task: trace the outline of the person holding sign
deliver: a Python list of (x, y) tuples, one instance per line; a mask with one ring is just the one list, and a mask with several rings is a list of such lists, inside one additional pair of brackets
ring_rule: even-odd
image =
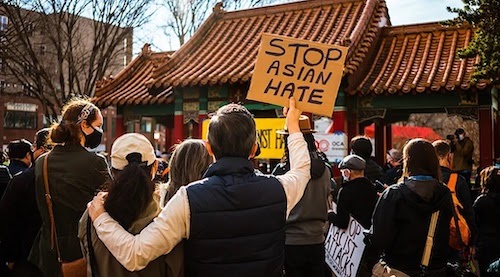
[(135, 236), (128, 232), (105, 211), (103, 205), (105, 193), (99, 193), (88, 205), (91, 218), (98, 236), (117, 260), (129, 271), (138, 271), (161, 255), (168, 253), (184, 238), (185, 276), (249, 277), (258, 276), (281, 277), (284, 257), (285, 237), (285, 223), (290, 212), (302, 197), (310, 176), (310, 160), (305, 141), (299, 127), (299, 118), (301, 111), (295, 108), (295, 102), (293, 98), (289, 100), (290, 109), (284, 109), (289, 133), (288, 144), (290, 150), (291, 170), (284, 175), (275, 177), (255, 174), (252, 162), (248, 159), (253, 157), (257, 148), (256, 139), (256, 126), (252, 114), (243, 106), (236, 104), (229, 104), (220, 108), (209, 122), (207, 150), (216, 159), (205, 174), (203, 179), (181, 187), (164, 207), (156, 219)]
[[(307, 187), (302, 198), (299, 202), (292, 210), (286, 222), (285, 257), (285, 271), (287, 277), (324, 277), (325, 272), (325, 250), (324, 246), (325, 236), (325, 222), (327, 221), (328, 203), (328, 197), (331, 192), (331, 171), (329, 167), (322, 158), (316, 146), (313, 134), (316, 131), (311, 128), (309, 117), (304, 115), (300, 117), (300, 128), (306, 140), (311, 161), (311, 178), (308, 183)], [(285, 145), (285, 162), (278, 164), (273, 171), (273, 175), (282, 175), (290, 170), (289, 148)], [(285, 140), (289, 135), (289, 133), (285, 126), (285, 129), (276, 132), (285, 136)]]
[[(337, 212), (329, 212), (328, 217), (329, 221), (334, 225), (342, 229), (347, 229), (351, 216), (359, 222), (363, 228), (368, 229), (371, 227), (371, 217), (378, 198), (376, 189), (370, 181), (364, 175), (364, 170), (366, 166), (366, 161), (361, 157), (355, 154), (346, 156), (339, 164), (338, 167), (342, 174), (344, 182), (342, 184), (337, 197)], [(369, 247), (366, 247), (358, 270), (358, 276), (371, 276), (371, 269), (376, 262), (377, 258), (377, 253)]]
[(433, 242), (428, 263), (426, 267), (425, 276), (445, 276), (450, 230), (449, 226), (453, 213), (453, 208), (451, 194), (448, 188), (442, 183), (439, 162), (434, 147), (429, 141), (422, 139), (413, 139), (406, 144), (403, 151), (403, 182), (391, 186), (384, 191), (377, 204), (373, 215), (372, 226), (368, 237), (373, 247), (380, 249), (383, 253), (383, 261), (379, 262), (374, 269), (374, 277), (377, 268), (390, 268), (398, 270), (410, 276), (421, 276), (423, 256), (431, 224), (431, 217), (433, 213), (439, 211), (437, 222), (433, 236)]

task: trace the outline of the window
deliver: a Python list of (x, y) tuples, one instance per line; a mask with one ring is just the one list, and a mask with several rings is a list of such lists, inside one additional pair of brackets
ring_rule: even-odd
[(152, 123), (151, 118), (147, 118), (143, 117), (140, 124), (140, 128), (141, 132), (150, 133), (152, 130)]
[(3, 31), (7, 29), (8, 25), (8, 18), (5, 16), (0, 16), (0, 31)]
[(35, 112), (13, 111), (11, 111), (7, 110), (6, 112), (5, 110), (4, 122), (4, 126), (5, 128), (28, 129), (36, 129), (37, 127), (37, 117)]

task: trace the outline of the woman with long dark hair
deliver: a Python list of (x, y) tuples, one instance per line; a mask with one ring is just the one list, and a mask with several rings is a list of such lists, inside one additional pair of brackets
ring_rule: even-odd
[[(410, 276), (418, 276), (422, 273), (421, 264), (432, 213), (439, 211), (429, 263), (424, 276), (445, 276), (445, 270), (449, 239), (449, 228), (450, 220), (453, 215), (451, 193), (441, 180), (441, 174), (438, 159), (433, 146), (429, 141), (422, 139), (413, 139), (407, 143), (403, 151), (403, 182), (391, 186), (384, 191), (377, 204), (372, 219), (371, 238), (372, 246), (382, 251), (383, 265), (403, 272)], [(374, 276), (378, 276), (375, 269), (380, 268), (381, 262), (374, 267)]]
[[(113, 179), (108, 188), (108, 194), (104, 204), (108, 213), (124, 228), (136, 235), (155, 218), (160, 211), (157, 195), (154, 193), (155, 185), (153, 181), (157, 168), (157, 163), (153, 147), (150, 142), (145, 136), (135, 133), (129, 133), (117, 138), (113, 144), (111, 152), (111, 163)], [(86, 211), (80, 221), (78, 236), (87, 261), (88, 272), (93, 271), (95, 276), (167, 276), (167, 267), (163, 257), (158, 258), (141, 271), (135, 272), (129, 272), (115, 259), (106, 247), (99, 239), (93, 226), (90, 226), (90, 237), (92, 244), (90, 248), (88, 244), (88, 215)], [(90, 259), (92, 254), (96, 259)]]
[[(79, 99), (73, 99), (62, 109), (62, 120), (58, 123), (53, 124), (50, 130), (49, 138), (55, 145), (52, 151), (41, 156), (35, 166), (36, 190), (37, 203), (43, 223), (40, 231), (34, 242), (29, 259), (34, 264), (38, 266), (45, 276), (61, 276), (61, 266), (58, 255), (62, 261), (69, 262), (83, 258), (77, 236), (78, 228), (78, 222), (86, 208), (87, 203), (91, 200), (94, 195), (110, 178), (107, 162), (103, 156), (90, 152), (86, 148), (95, 148), (101, 143), (103, 119), (100, 109), (87, 100)], [(47, 160), (47, 170), (48, 184), (53, 208), (55, 228), (51, 228), (51, 221), (46, 200), (46, 191), (44, 183), (44, 164)]]
[[(161, 207), (164, 207), (181, 186), (185, 186), (194, 181), (200, 180), (209, 166), (213, 161), (213, 159), (208, 152), (203, 141), (198, 139), (187, 139), (175, 147), (169, 162), (169, 181), (165, 184), (161, 184), (160, 187)], [(184, 258), (183, 243), (181, 242), (167, 255), (165, 260), (168, 265), (169, 276), (181, 277), (184, 276)]]
[(500, 173), (500, 169), (494, 166), (490, 166), (482, 170), (480, 174), (480, 182), (482, 190), (481, 194), (476, 200), (473, 206), (475, 213), (478, 230), (478, 237), (476, 245), (477, 249), (477, 256), (481, 274), (481, 276), (498, 276), (498, 273), (488, 273), (487, 270), (491, 263), (500, 259)]

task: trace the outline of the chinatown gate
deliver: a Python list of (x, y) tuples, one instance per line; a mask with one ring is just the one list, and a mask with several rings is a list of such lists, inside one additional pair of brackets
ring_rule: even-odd
[(323, 1), (304, 1), (231, 12), (224, 11), (220, 3), (215, 6), (212, 13), (190, 40), (175, 52), (152, 52), (147, 44), (142, 51), (119, 75), (101, 80), (97, 85), (95, 102), (99, 107), (116, 106), (119, 114), (116, 124), (117, 136), (126, 132), (143, 131), (153, 142), (152, 130), (141, 130), (145, 117), (165, 127), (160, 136), (165, 138), (163, 148), (167, 149), (173, 144), (187, 137), (200, 138), (202, 133), (202, 121), (219, 107), (229, 102), (241, 102), (258, 118), (276, 118), (279, 110), (277, 106), (250, 101), (246, 98), (260, 42), (260, 35), (264, 32), (325, 43), (341, 45), (349, 48), (341, 86), (334, 108), (332, 132), (343, 132), (350, 138), (362, 132), (364, 126), (375, 123), (375, 155), (379, 163), (384, 161), (387, 148), (391, 147), (391, 123), (407, 120), (410, 113), (444, 113), (461, 116), (478, 122), (480, 135), (480, 166), (491, 164), (493, 157), (500, 156), (500, 126), (498, 118), (498, 90), (487, 82), (470, 83), (476, 58), (461, 59), (457, 57), (457, 52), (471, 41), (474, 31), (468, 27), (444, 27), (436, 23), (431, 23), (402, 26), (391, 26), (385, 0), (327, 0)]

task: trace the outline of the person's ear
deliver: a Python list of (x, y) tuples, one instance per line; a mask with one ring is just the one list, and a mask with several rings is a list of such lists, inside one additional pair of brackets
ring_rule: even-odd
[(258, 148), (258, 145), (256, 141), (251, 150), (251, 152), (249, 158), (250, 159), (254, 158)]

